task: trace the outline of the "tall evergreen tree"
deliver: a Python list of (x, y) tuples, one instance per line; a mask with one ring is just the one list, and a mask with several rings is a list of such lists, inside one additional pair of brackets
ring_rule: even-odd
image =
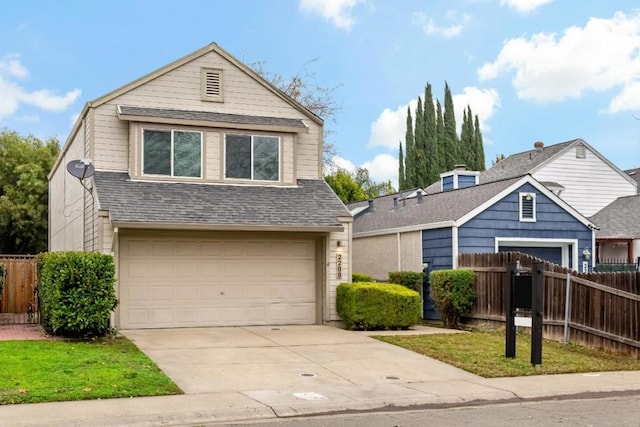
[(426, 186), (426, 163), (425, 161), (427, 152), (426, 151), (426, 137), (423, 106), (421, 98), (418, 97), (417, 105), (415, 115), (414, 139), (415, 147), (415, 171), (414, 182), (412, 183), (412, 187), (422, 187)]
[(442, 107), (440, 102), (438, 99), (436, 102), (436, 144), (437, 148), (436, 151), (438, 154), (437, 161), (435, 165), (436, 176), (438, 181), (441, 173), (447, 171), (446, 160), (447, 155), (446, 151), (447, 147), (444, 121)]
[(439, 173), (437, 170), (438, 157), (437, 146), (436, 113), (434, 105), (431, 84), (427, 83), (425, 90), (424, 111), (425, 137), (425, 144), (426, 158), (425, 162), (426, 174), (426, 187), (439, 179)]
[(413, 128), (413, 120), (409, 106), (407, 109), (406, 129), (405, 140), (405, 157), (404, 161), (405, 165), (405, 184), (409, 189), (415, 185), (415, 148)]
[(399, 145), (399, 153), (398, 160), (399, 166), (398, 183), (398, 187), (400, 191), (404, 190), (406, 188), (405, 179), (405, 171), (403, 153), (402, 143), (400, 140)]
[(473, 152), (474, 145), (473, 122), (468, 113), (467, 114), (468, 108), (463, 111), (463, 119), (461, 127), (460, 141), (459, 145), (460, 149), (460, 156), (457, 163), (463, 163), (469, 170), (474, 170), (475, 161)]
[(446, 158), (445, 163), (445, 170), (452, 170), (454, 165), (458, 161), (460, 156), (459, 151), (459, 140), (456, 127), (455, 113), (451, 91), (446, 81), (445, 84), (444, 115), (445, 139), (445, 153)]
[(486, 163), (484, 150), (483, 143), (483, 138), (480, 129), (478, 116), (476, 114), (475, 118), (474, 133), (474, 141), (476, 149), (476, 170), (480, 171), (484, 171), (486, 168)]

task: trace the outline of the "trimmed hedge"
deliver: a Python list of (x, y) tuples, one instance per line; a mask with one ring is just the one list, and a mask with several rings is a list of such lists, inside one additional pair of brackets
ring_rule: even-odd
[(348, 329), (366, 330), (405, 329), (420, 322), (421, 316), (421, 301), (418, 293), (400, 285), (379, 283), (362, 282), (353, 284), (343, 283), (338, 286), (336, 302), (338, 314)]
[(356, 272), (352, 273), (352, 282), (371, 282), (373, 281), (372, 276), (363, 273), (359, 273)]
[(475, 273), (470, 270), (458, 269), (456, 270), (438, 270), (430, 273), (431, 295), (439, 312), (441, 313), (445, 327), (452, 328), (458, 328), (460, 316), (470, 310), (475, 300), (476, 296), (473, 286), (475, 279)]
[(114, 285), (115, 281), (115, 268), (112, 256), (98, 253), (82, 252), (54, 252), (41, 254), (38, 261), (41, 322), (45, 330), (51, 334), (72, 337), (103, 336), (110, 332), (110, 315), (117, 305)]
[(395, 272), (389, 272), (389, 282), (402, 285), (419, 293), (422, 293), (423, 282), (424, 278), (424, 272), (402, 271), (397, 271)]

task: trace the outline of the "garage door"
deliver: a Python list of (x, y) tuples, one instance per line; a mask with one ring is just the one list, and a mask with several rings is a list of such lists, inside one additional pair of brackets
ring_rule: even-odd
[(314, 324), (316, 319), (316, 304), (315, 241), (308, 239), (263, 239), (173, 237), (165, 235), (143, 237), (125, 236), (120, 237), (119, 272), (120, 328), (144, 328), (294, 324)]

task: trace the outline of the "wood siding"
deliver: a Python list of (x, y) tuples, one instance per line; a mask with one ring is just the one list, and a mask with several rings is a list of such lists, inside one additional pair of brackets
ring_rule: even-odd
[[(327, 240), (328, 244), (326, 251), (328, 258), (325, 262), (326, 268), (325, 276), (326, 290), (324, 302), (324, 312), (322, 317), (324, 321), (335, 321), (340, 319), (337, 313), (336, 304), (336, 292), (337, 286), (341, 283), (351, 283), (352, 266), (351, 254), (352, 248), (350, 244), (352, 241), (352, 221), (348, 222), (341, 222), (345, 229), (340, 232), (330, 232)], [(337, 254), (341, 254), (341, 273), (338, 278), (337, 259)], [(337, 241), (340, 241), (341, 247), (337, 246)]]
[[(236, 114), (299, 119), (304, 120), (310, 132), (298, 134), (295, 138), (288, 136), (290, 143), (296, 145), (286, 147), (283, 157), (296, 153), (295, 162), (283, 164), (283, 177), (289, 180), (291, 168), (296, 167), (296, 178), (317, 179), (321, 178), (319, 151), (319, 143), (322, 137), (322, 127), (316, 124), (299, 111), (281, 99), (234, 65), (213, 51), (142, 85), (129, 91), (106, 103), (95, 108), (95, 164), (97, 169), (127, 171), (130, 166), (129, 145), (129, 123), (117, 117), (116, 105), (125, 105), (227, 113)], [(222, 69), (224, 74), (223, 82), (224, 102), (216, 103), (202, 101), (200, 95), (201, 67), (210, 67)], [(205, 170), (210, 170), (210, 165), (206, 164)], [(214, 129), (200, 129), (210, 132)], [(137, 151), (131, 154), (137, 156)]]
[(452, 257), (453, 251), (453, 235), (452, 228), (442, 228), (422, 231), (422, 254), (423, 262), (429, 263), (429, 271), (445, 269), (449, 269), (453, 267), (453, 261)]
[(566, 202), (585, 216), (590, 217), (619, 197), (637, 194), (637, 188), (617, 171), (590, 150), (585, 148), (585, 158), (576, 158), (576, 148), (575, 146), (556, 158), (551, 162), (533, 173), (535, 179), (542, 182), (549, 181), (558, 183), (566, 188), (559, 195)]

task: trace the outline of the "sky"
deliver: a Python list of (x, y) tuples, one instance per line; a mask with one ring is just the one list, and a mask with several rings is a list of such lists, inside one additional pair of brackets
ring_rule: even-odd
[(407, 107), (414, 108), (427, 83), (431, 83), (434, 97), (444, 103), (444, 82), (452, 89), (458, 127), (467, 104), (478, 115), (484, 140), (487, 168), (498, 154), (508, 155), (531, 149), (537, 140), (549, 145), (581, 137), (621, 169), (640, 167), (640, 3), (628, 0), (183, 0), (80, 0), (23, 0), (2, 2), (0, 14), (0, 127), (45, 139), (56, 137), (63, 144), (84, 104), (213, 42), (247, 64), (261, 62), (267, 71), (287, 77), (303, 73), (312, 84), (328, 89), (339, 108), (334, 121), (327, 120), (328, 140), (337, 150), (336, 164), (345, 168), (366, 167), (375, 181), (391, 180), (397, 186), (399, 141), (404, 141)]

